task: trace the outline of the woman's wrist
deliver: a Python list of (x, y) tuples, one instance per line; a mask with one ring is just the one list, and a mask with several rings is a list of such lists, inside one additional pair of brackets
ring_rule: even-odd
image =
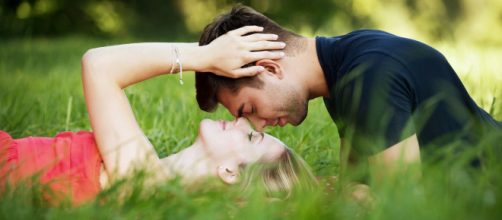
[[(210, 57), (210, 53), (208, 53), (206, 46), (200, 46), (194, 43), (184, 45), (180, 48), (179, 59), (183, 66), (183, 70), (190, 71), (195, 71), (204, 72), (209, 70), (211, 62), (209, 59)], [(175, 67), (179, 72), (179, 67)]]

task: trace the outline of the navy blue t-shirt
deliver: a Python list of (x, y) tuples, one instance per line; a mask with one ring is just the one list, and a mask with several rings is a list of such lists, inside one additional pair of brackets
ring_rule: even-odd
[(475, 145), (486, 132), (501, 129), (502, 123), (495, 120), (472, 100), (457, 75), (444, 56), (436, 50), (420, 42), (375, 30), (358, 30), (342, 36), (328, 38), (324, 37), (316, 37), (317, 54), (330, 92), (329, 97), (324, 100), (329, 113), (337, 125), (342, 138), (348, 139), (356, 152), (371, 155), (395, 144), (415, 133), (421, 147), (432, 145), (444, 145), (457, 140)]

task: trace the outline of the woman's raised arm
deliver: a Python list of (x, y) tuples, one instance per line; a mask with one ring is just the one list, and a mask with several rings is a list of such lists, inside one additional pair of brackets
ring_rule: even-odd
[[(153, 147), (139, 127), (127, 98), (122, 90), (128, 86), (170, 71), (176, 63), (172, 61), (179, 57), (184, 70), (210, 72), (229, 77), (238, 77), (254, 75), (260, 72), (260, 67), (254, 67), (240, 68), (246, 64), (261, 59), (276, 59), (282, 57), (284, 53), (276, 51), (272, 52), (262, 50), (271, 50), (282, 49), (285, 45), (280, 42), (273, 42), (278, 36), (271, 34), (256, 34), (244, 36), (246, 33), (263, 31), (261, 27), (247, 26), (230, 32), (216, 39), (206, 46), (199, 46), (195, 43), (143, 43), (119, 45), (92, 49), (85, 53), (82, 59), (82, 73), (84, 92), (92, 128), (109, 177), (113, 179), (129, 175), (133, 168), (140, 166), (158, 174), (160, 178), (170, 176), (170, 172), (162, 169), (159, 159)], [(178, 57), (174, 51), (175, 46), (178, 51)]]

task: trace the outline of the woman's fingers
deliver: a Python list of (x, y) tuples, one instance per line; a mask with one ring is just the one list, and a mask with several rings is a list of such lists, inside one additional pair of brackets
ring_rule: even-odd
[(280, 50), (285, 48), (286, 44), (283, 42), (265, 41), (261, 41), (257, 42), (249, 43), (248, 46), (250, 51), (254, 51), (273, 50)]
[(229, 33), (227, 34), (241, 36), (251, 32), (259, 32), (263, 31), (263, 27), (255, 26), (245, 26), (240, 28), (227, 32)]
[(278, 35), (274, 34), (251, 34), (253, 35), (244, 36), (242, 37), (243, 41), (247, 42), (248, 47), (247, 48), (251, 51), (272, 50), (277, 50), (284, 49), (286, 45), (284, 42), (278, 41), (274, 41), (278, 39)]
[(249, 54), (249, 59), (248, 63), (256, 61), (263, 59), (280, 59), (284, 57), (285, 55), (285, 53), (281, 51), (258, 51), (256, 52), (251, 52), (250, 56)]
[(260, 66), (249, 66), (251, 67), (240, 68), (233, 71), (232, 71), (230, 76), (227, 76), (232, 78), (249, 77), (254, 76), (264, 71), (265, 70), (264, 67)]
[(278, 35), (274, 34), (254, 34), (245, 36), (242, 37), (244, 41), (252, 42), (259, 41), (273, 41), (278, 39)]

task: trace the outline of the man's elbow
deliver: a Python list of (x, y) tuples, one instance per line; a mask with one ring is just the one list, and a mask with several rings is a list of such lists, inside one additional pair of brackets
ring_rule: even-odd
[(374, 172), (375, 177), (379, 180), (382, 180), (392, 176), (402, 177), (407, 174), (408, 174), (414, 177), (419, 177), (420, 175), (419, 169), (421, 162), (419, 145), (416, 134), (413, 135), (392, 146), (381, 152), (375, 155), (368, 157), (368, 161), (370, 166)]

